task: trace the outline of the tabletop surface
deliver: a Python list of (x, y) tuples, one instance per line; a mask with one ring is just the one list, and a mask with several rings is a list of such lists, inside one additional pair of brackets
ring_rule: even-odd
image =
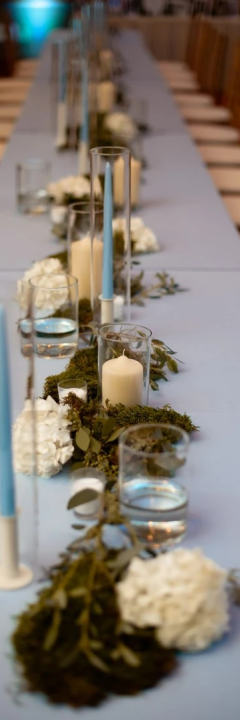
[[(204, 553), (226, 568), (239, 567), (240, 527), (239, 519), (240, 493), (238, 453), (240, 416), (240, 376), (239, 371), (240, 337), (238, 322), (240, 299), (240, 244), (237, 232), (232, 225), (196, 150), (179, 118), (178, 113), (138, 35), (126, 32), (115, 38), (131, 70), (125, 78), (138, 97), (140, 55), (144, 53), (143, 78), (148, 83), (149, 103), (155, 103), (155, 87), (170, 106), (176, 130), (147, 136), (144, 141), (144, 154), (148, 163), (142, 187), (142, 206), (139, 213), (157, 234), (162, 247), (161, 253), (140, 257), (146, 284), (152, 283), (156, 270), (166, 268), (186, 291), (171, 297), (147, 301), (143, 308), (132, 306), (132, 321), (150, 327), (154, 335), (175, 350), (180, 361), (179, 374), (169, 377), (169, 383), (160, 383), (159, 391), (150, 393), (150, 404), (158, 406), (168, 403), (178, 411), (188, 413), (199, 428), (191, 443), (188, 470), (190, 501), (189, 527), (184, 547), (202, 547)], [(75, 712), (65, 707), (52, 707), (41, 697), (22, 695), (19, 706), (13, 701), (17, 676), (10, 655), (9, 637), (14, 627), (14, 617), (35, 597), (36, 584), (20, 592), (0, 594), (0, 720), (38, 720), (71, 719), (80, 715), (85, 720), (131, 719), (134, 714), (140, 719), (191, 720), (239, 720), (240, 712), (239, 666), (240, 662), (240, 612), (236, 607), (231, 609), (231, 631), (222, 641), (203, 653), (182, 656), (178, 670), (157, 688), (133, 698), (111, 699), (98, 709), (87, 709)], [(0, 299), (7, 305), (14, 418), (22, 408), (28, 369), (26, 360), (20, 355), (17, 327), (19, 309), (14, 299), (17, 280), (34, 259), (41, 259), (59, 247), (51, 236), (49, 218), (21, 218), (15, 211), (15, 163), (33, 152), (52, 161), (53, 179), (75, 172), (76, 160), (72, 153), (57, 155), (54, 149), (54, 136), (47, 126), (34, 123), (34, 103), (40, 89), (48, 112), (50, 51), (47, 45), (40, 68), (23, 113), (0, 167), (0, 202), (1, 220), (0, 243)], [(65, 510), (69, 495), (67, 471), (51, 480), (39, 479), (39, 558), (41, 567), (50, 566), (72, 537), (71, 516)], [(30, 479), (18, 476), (16, 480), (18, 507), (27, 502)], [(58, 361), (42, 361), (37, 369), (39, 381), (59, 368)], [(27, 129), (28, 116), (32, 125)]]

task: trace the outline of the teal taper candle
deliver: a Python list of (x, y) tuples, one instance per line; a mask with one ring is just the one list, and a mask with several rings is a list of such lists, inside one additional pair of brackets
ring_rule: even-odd
[(103, 271), (102, 294), (103, 299), (113, 299), (113, 245), (112, 222), (113, 207), (112, 192), (112, 176), (111, 165), (107, 161), (105, 169), (104, 203), (104, 218), (103, 241)]
[(7, 517), (15, 516), (15, 501), (14, 478), (12, 460), (12, 451), (11, 434), (12, 430), (11, 423), (11, 405), (10, 390), (9, 371), (8, 356), (7, 337), (5, 312), (3, 306), (0, 306), (0, 512), (2, 516)]

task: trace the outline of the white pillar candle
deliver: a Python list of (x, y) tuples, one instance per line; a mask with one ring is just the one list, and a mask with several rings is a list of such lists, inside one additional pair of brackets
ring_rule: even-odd
[[(119, 207), (123, 207), (124, 203), (124, 161), (122, 157), (120, 157), (115, 161), (114, 166), (113, 182), (114, 190), (114, 204)], [(131, 158), (131, 202), (131, 207), (135, 206), (139, 204), (140, 188), (141, 166), (141, 162), (132, 157)]]
[(58, 388), (59, 401), (61, 401), (67, 397), (69, 393), (74, 393), (77, 397), (85, 402), (87, 401), (87, 391), (84, 387), (80, 388), (75, 387), (71, 388), (61, 388), (59, 385)]
[(89, 167), (89, 163), (88, 154), (89, 154), (88, 143), (81, 140), (80, 141), (78, 149), (78, 171), (79, 175), (87, 175)]
[[(78, 279), (78, 293), (79, 299), (86, 298), (90, 300), (91, 298), (91, 240), (90, 236), (84, 236), (86, 237), (71, 243), (71, 268), (73, 276)], [(103, 244), (101, 240), (97, 238), (94, 238), (93, 243), (93, 270), (94, 292), (94, 297), (98, 297), (102, 289), (102, 273), (103, 251)]]
[(58, 103), (57, 110), (57, 130), (56, 143), (56, 147), (60, 147), (65, 145), (67, 140), (67, 105), (65, 101), (62, 101)]
[(123, 354), (123, 355), (115, 359), (109, 360), (104, 363), (102, 369), (102, 401), (105, 406), (107, 399), (113, 405), (121, 403), (126, 406), (138, 405), (142, 404), (143, 388), (143, 367), (141, 363), (135, 360), (130, 359)]
[(122, 321), (123, 317), (124, 303), (124, 297), (121, 295), (118, 295), (114, 296), (114, 321)]
[(74, 508), (74, 512), (82, 516), (91, 516), (100, 515), (102, 502), (102, 494), (104, 490), (104, 484), (100, 479), (96, 478), (92, 478), (87, 478), (74, 480), (71, 490), (71, 497), (73, 496), (82, 490), (91, 489), (96, 491), (100, 494), (96, 499), (86, 503), (80, 505)]
[(97, 108), (99, 113), (107, 113), (112, 111), (115, 102), (116, 92), (116, 86), (110, 80), (105, 82), (100, 82), (97, 87)]

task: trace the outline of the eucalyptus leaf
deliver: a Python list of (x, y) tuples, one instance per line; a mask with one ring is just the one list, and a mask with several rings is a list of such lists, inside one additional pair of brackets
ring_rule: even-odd
[(84, 467), (84, 462), (82, 461), (78, 461), (73, 463), (72, 463), (71, 468), (72, 472), (75, 472), (73, 471), (81, 468)]
[(91, 639), (90, 644), (94, 651), (95, 650), (99, 650), (103, 648), (103, 643), (99, 640), (92, 640)]
[(91, 664), (99, 670), (107, 674), (111, 671), (110, 670), (104, 661), (98, 656), (92, 653), (88, 653), (88, 658)]
[(69, 593), (70, 596), (74, 598), (84, 597), (86, 595), (87, 591), (88, 590), (84, 587), (76, 587), (78, 588), (73, 588)]
[(172, 358), (168, 357), (167, 362), (168, 369), (172, 372), (177, 373), (178, 373), (178, 366), (176, 361)]
[(82, 530), (86, 529), (86, 525), (82, 524), (76, 524), (78, 523), (74, 524), (71, 525), (72, 529), (77, 530)]
[(54, 611), (52, 624), (49, 629), (44, 641), (43, 647), (44, 651), (48, 652), (52, 649), (56, 642), (58, 637), (60, 624), (61, 624), (61, 613), (58, 607)]
[(59, 608), (61, 609), (65, 609), (67, 606), (68, 601), (66, 592), (65, 591), (63, 588), (59, 588), (54, 594), (52, 599), (54, 606)]
[(101, 444), (97, 439), (92, 436), (91, 435), (89, 450), (90, 448), (90, 451), (96, 454), (100, 454), (99, 453), (101, 449)]
[(70, 510), (80, 505), (85, 504), (94, 500), (98, 497), (99, 493), (95, 490), (90, 488), (86, 488), (86, 489), (81, 490), (73, 496), (70, 499), (67, 506), (67, 509)]
[(119, 437), (125, 429), (125, 427), (119, 427), (115, 429), (108, 439), (107, 442), (112, 442), (119, 438)]
[(115, 418), (108, 418), (104, 424), (103, 427), (102, 432), (103, 436), (106, 436), (110, 434), (114, 429), (116, 427), (117, 421)]
[(117, 570), (124, 568), (130, 562), (132, 558), (138, 554), (139, 554), (139, 550), (138, 547), (133, 547), (127, 548), (118, 553), (117, 555), (113, 560), (109, 560), (107, 564), (110, 569)]
[(90, 437), (88, 433), (85, 429), (81, 427), (76, 434), (75, 439), (76, 444), (78, 448), (84, 452), (87, 452), (88, 449), (90, 444)]
[(138, 655), (130, 649), (130, 648), (123, 644), (119, 645), (119, 650), (122, 657), (127, 664), (132, 667), (138, 667), (141, 665), (141, 661)]
[(161, 341), (157, 339), (153, 339), (152, 341), (152, 345), (157, 347), (162, 348), (164, 345), (165, 344)]

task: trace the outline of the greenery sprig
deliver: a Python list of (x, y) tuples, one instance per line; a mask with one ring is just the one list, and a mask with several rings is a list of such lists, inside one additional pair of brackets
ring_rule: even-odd
[(131, 303), (139, 306), (143, 306), (146, 299), (159, 299), (167, 295), (173, 295), (180, 292), (184, 292), (187, 290), (181, 287), (167, 272), (159, 272), (155, 274), (156, 281), (149, 286), (146, 287), (143, 283), (144, 271), (142, 271), (134, 277), (132, 277), (131, 286)]

